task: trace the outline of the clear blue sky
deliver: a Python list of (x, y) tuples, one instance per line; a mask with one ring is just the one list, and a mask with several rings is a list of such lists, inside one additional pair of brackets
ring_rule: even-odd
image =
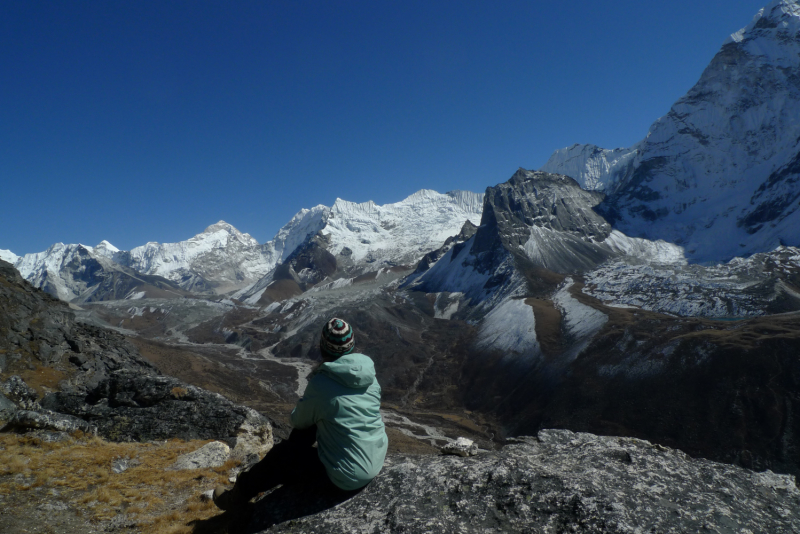
[(644, 137), (650, 124), (693, 85), (727, 36), (745, 25), (768, 0), (572, 1), (568, 2), (378, 1), (190, 1), (46, 2), (8, 0), (0, 3), (0, 247), (20, 254), (42, 251), (55, 242), (95, 244), (105, 238), (123, 250), (152, 241), (183, 241), (222, 218), (264, 243), (300, 208), (332, 203), (338, 197), (354, 201), (395, 202), (420, 189), (479, 191), (509, 178), (518, 167), (539, 168), (555, 149), (576, 143), (594, 143), (607, 148), (629, 146)]

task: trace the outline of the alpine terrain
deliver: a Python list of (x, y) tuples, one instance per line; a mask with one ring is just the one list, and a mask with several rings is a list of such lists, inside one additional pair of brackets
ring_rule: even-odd
[[(794, 476), (800, 474), (800, 161), (800, 2), (775, 0), (726, 41), (693, 88), (634, 147), (609, 150), (586, 144), (558, 150), (540, 170), (519, 169), (482, 193), (420, 191), (395, 204), (335, 202), (300, 211), (264, 245), (222, 221), (181, 243), (150, 243), (124, 252), (105, 241), (95, 247), (57, 243), (42, 253), (21, 255), (0, 249), (4, 276), (0, 288), (16, 300), (9, 319), (0, 318), (8, 342), (0, 347), (0, 378), (8, 389), (47, 367), (59, 372), (34, 396), (16, 398), (9, 429), (24, 429), (43, 416), (16, 415), (28, 400), (34, 411), (112, 440), (164, 439), (164, 427), (187, 439), (219, 439), (236, 448), (235, 434), (261, 436), (247, 441), (262, 452), (271, 436), (285, 437), (287, 417), (319, 359), (320, 327), (334, 315), (353, 323), (358, 350), (372, 357), (382, 389), (382, 414), (391, 443), (385, 472), (363, 492), (345, 503), (302, 500), (302, 490), (275, 491), (253, 510), (246, 531), (348, 531), (350, 524), (365, 532), (491, 531), (624, 532), (665, 531), (772, 532), (800, 530), (800, 506)], [(179, 405), (197, 432), (168, 417), (153, 429), (143, 422), (141, 408), (165, 409), (185, 397), (196, 405)], [(481, 451), (474, 459), (429, 456), (467, 436)], [(203, 422), (212, 393), (225, 395), (223, 429)]]

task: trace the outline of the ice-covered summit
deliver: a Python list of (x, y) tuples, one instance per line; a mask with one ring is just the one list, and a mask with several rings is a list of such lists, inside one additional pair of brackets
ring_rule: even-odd
[[(258, 243), (250, 234), (241, 232), (232, 225), (222, 220), (221, 220), (216, 223), (207, 227), (201, 234), (216, 234), (220, 232), (226, 233), (230, 236), (243, 242), (257, 245)], [(220, 240), (224, 238), (224, 236), (219, 236)]]
[(630, 162), (635, 154), (635, 148), (604, 149), (592, 144), (575, 144), (571, 146), (556, 150), (551, 156), (548, 161), (540, 170), (544, 172), (563, 174), (575, 178), (581, 187), (587, 190), (595, 190), (602, 191), (606, 189), (614, 175), (613, 170), (623, 167)]
[(379, 206), (373, 202), (355, 203), (337, 199), (330, 211), (330, 215), (321, 233), (330, 237), (331, 245), (329, 251), (335, 255), (341, 253), (346, 247), (352, 254), (352, 259), (357, 262), (365, 260), (371, 261), (382, 260), (394, 263), (415, 262), (423, 255), (441, 246), (447, 238), (457, 234), (468, 219), (474, 224), (479, 224), (483, 205), (483, 195), (466, 191), (453, 191), (442, 194), (435, 191), (423, 189), (396, 203)]
[(749, 38), (760, 28), (781, 28), (787, 33), (793, 33), (796, 35), (800, 28), (800, 4), (795, 0), (774, 0), (758, 12), (747, 26), (732, 34), (724, 44), (728, 44), (732, 42), (741, 42)]
[(669, 241), (684, 246), (688, 257), (701, 261), (714, 261), (771, 250), (780, 245), (800, 245), (800, 75), (800, 5), (795, 0), (782, 0), (769, 3), (748, 26), (726, 41), (693, 88), (673, 105), (669, 113), (655, 122), (644, 139), (629, 149), (609, 151), (590, 145), (576, 145), (556, 152), (542, 169), (572, 176), (586, 188), (601, 188), (609, 195), (597, 209), (618, 229), (628, 235)]

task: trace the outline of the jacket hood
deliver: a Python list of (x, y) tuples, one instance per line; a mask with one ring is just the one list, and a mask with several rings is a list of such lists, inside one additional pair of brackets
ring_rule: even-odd
[(319, 368), (318, 372), (329, 377), (333, 380), (349, 388), (360, 389), (367, 387), (373, 383), (376, 378), (374, 364), (372, 360), (366, 355), (356, 353), (342, 356), (332, 362), (323, 363)]

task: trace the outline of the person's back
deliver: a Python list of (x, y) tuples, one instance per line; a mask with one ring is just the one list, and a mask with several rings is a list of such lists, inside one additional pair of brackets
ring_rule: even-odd
[[(214, 491), (214, 501), (221, 509), (228, 509), (246, 502), (258, 493), (276, 486), (307, 478), (323, 477), (340, 490), (351, 491), (364, 487), (376, 476), (382, 467), (388, 447), (388, 440), (380, 413), (381, 388), (377, 381), (373, 361), (364, 354), (354, 353), (355, 339), (352, 327), (341, 319), (333, 318), (323, 328), (320, 343), (323, 362), (312, 374), (303, 396), (298, 402), (291, 415), (291, 422), (294, 429), (287, 440), (278, 444), (257, 464), (239, 476), (233, 488), (227, 491), (221, 486)], [(317, 448), (311, 447), (316, 440)]]
[(380, 412), (381, 389), (376, 379), (374, 365), (371, 359), (365, 355), (356, 353), (342, 356), (331, 362), (325, 362), (319, 367), (310, 380), (303, 397), (292, 412), (291, 423), (294, 428), (303, 429), (316, 424), (319, 456), (332, 482), (342, 489), (351, 490), (362, 487), (375, 477), (382, 467), (388, 446), (388, 441)]

